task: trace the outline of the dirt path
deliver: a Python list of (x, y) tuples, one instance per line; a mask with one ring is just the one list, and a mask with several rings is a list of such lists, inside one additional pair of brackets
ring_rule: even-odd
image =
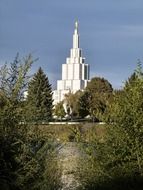
[(63, 186), (62, 190), (76, 190), (80, 185), (78, 181), (76, 180), (74, 175), (78, 168), (77, 163), (77, 161), (80, 156), (80, 152), (78, 146), (77, 148), (77, 143), (73, 142), (69, 142), (62, 145), (59, 151), (59, 161), (60, 165), (62, 168), (62, 176), (61, 181), (62, 179)]

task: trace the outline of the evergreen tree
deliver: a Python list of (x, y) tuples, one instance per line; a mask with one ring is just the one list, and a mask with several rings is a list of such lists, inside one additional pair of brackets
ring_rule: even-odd
[(53, 103), (52, 96), (52, 91), (51, 86), (49, 83), (48, 77), (46, 76), (41, 68), (39, 68), (38, 72), (34, 75), (33, 79), (30, 81), (28, 89), (27, 105), (28, 115), (29, 116), (31, 121), (44, 121), (42, 120), (48, 121), (51, 119), (52, 115), (52, 106), (53, 108), (52, 101)]

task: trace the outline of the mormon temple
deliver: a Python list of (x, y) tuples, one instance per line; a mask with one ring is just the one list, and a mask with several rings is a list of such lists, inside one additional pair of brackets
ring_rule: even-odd
[(66, 94), (70, 92), (74, 93), (79, 90), (83, 90), (87, 85), (87, 83), (89, 80), (89, 66), (90, 65), (86, 64), (85, 59), (86, 58), (82, 57), (82, 50), (79, 45), (80, 40), (79, 37), (79, 30), (78, 23), (76, 20), (75, 25), (75, 27), (73, 37), (73, 47), (70, 51), (70, 58), (69, 56), (66, 60), (66, 64), (62, 64), (62, 80), (58, 80), (57, 83), (57, 90), (55, 90), (53, 91), (53, 95), (54, 105), (63, 100), (65, 95)]

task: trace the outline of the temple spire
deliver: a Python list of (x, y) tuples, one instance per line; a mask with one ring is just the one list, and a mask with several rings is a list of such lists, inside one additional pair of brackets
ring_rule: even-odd
[(57, 90), (53, 91), (54, 106), (55, 105), (65, 99), (65, 94), (68, 94), (70, 90), (71, 93), (75, 93), (80, 90), (82, 90), (86, 87), (89, 80), (89, 66), (90, 65), (86, 64), (85, 58), (82, 55), (82, 50), (79, 45), (79, 25), (77, 21), (75, 23), (74, 21), (73, 28), (74, 32), (73, 33), (73, 46), (70, 50), (70, 56), (66, 58), (66, 63), (62, 64), (62, 80), (58, 80), (57, 83)]
[(76, 20), (75, 24), (75, 28), (78, 32), (78, 21)]
[(73, 38), (73, 47), (74, 49), (79, 48), (79, 38), (78, 29), (79, 25), (77, 20), (75, 23), (75, 28)]

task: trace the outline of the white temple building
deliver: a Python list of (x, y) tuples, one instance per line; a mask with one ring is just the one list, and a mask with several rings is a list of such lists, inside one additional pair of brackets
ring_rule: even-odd
[(73, 36), (73, 47), (70, 51), (70, 58), (69, 56), (66, 60), (66, 64), (62, 64), (62, 80), (58, 80), (57, 83), (57, 90), (55, 90), (53, 91), (53, 95), (54, 105), (63, 100), (65, 95), (66, 94), (70, 92), (74, 93), (79, 90), (83, 90), (87, 85), (87, 83), (89, 80), (89, 66), (90, 65), (86, 64), (85, 59), (86, 58), (82, 57), (82, 49), (80, 49), (79, 42), (80, 42), (79, 35), (78, 27), (78, 23), (76, 20), (75, 24), (75, 28)]

